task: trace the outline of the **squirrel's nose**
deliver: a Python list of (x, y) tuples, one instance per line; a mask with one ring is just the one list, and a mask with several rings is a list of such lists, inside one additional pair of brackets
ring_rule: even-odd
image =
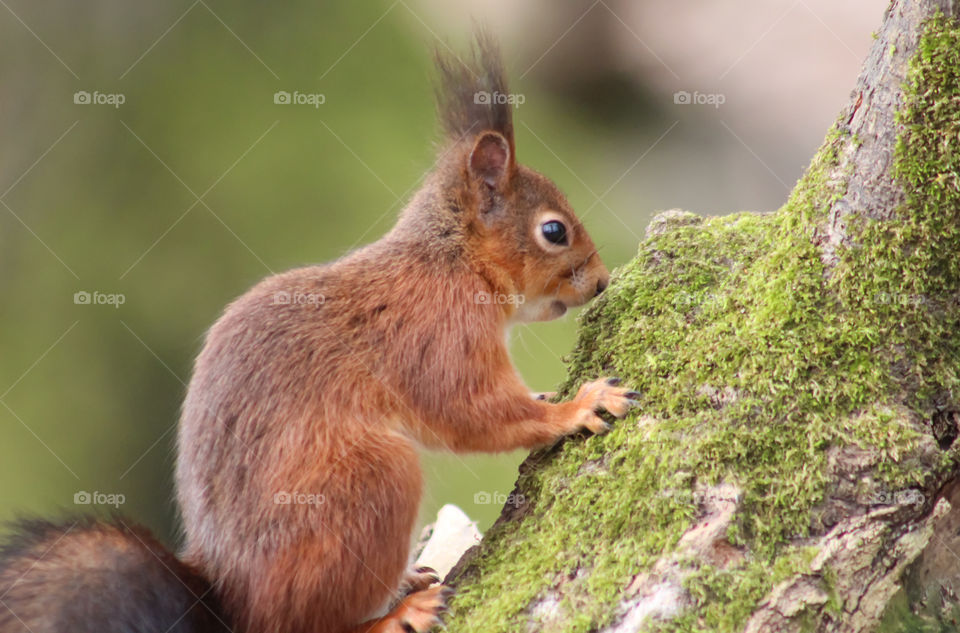
[(600, 295), (607, 287), (609, 283), (609, 278), (605, 277), (598, 280), (596, 290), (596, 295)]

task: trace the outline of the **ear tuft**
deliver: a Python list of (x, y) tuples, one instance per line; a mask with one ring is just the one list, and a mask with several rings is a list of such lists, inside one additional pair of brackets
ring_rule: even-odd
[(469, 157), (469, 167), (471, 174), (481, 179), (491, 188), (500, 188), (505, 182), (511, 159), (509, 143), (505, 137), (497, 132), (488, 131), (480, 134), (477, 139)]

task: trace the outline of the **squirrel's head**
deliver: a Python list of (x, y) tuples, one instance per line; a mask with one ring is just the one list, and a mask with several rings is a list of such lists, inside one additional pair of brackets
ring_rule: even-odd
[(562, 316), (568, 308), (581, 305), (604, 290), (609, 280), (609, 275), (591, 239), (564, 196), (553, 182), (544, 176), (513, 161), (510, 143), (499, 131), (486, 130), (475, 137), (469, 150), (461, 153), (465, 178), (463, 220), (464, 237), (473, 245), (469, 250), (471, 255), (507, 277), (505, 291), (518, 294), (516, 298), (507, 297), (504, 304), (515, 307), (510, 316), (513, 320), (526, 321), (547, 320)]
[(446, 206), (454, 216), (458, 234), (469, 246), (466, 253), (482, 268), (497, 290), (517, 295), (501, 301), (512, 320), (526, 321), (547, 320), (562, 316), (568, 308), (584, 304), (608, 286), (609, 274), (597, 253), (597, 249), (561, 191), (550, 179), (516, 162), (511, 111), (517, 98), (508, 92), (497, 47), (491, 39), (480, 32), (472, 66), (450, 56), (438, 55), (437, 63), (441, 78), (438, 93), (439, 109), (449, 143), (441, 156), (440, 168), (446, 175)]

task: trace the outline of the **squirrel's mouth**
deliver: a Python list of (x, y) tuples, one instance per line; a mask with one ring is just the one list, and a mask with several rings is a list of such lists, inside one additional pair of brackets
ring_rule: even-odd
[(531, 299), (521, 304), (511, 317), (512, 321), (519, 322), (548, 321), (562, 317), (572, 305), (562, 300), (554, 298), (541, 297)]

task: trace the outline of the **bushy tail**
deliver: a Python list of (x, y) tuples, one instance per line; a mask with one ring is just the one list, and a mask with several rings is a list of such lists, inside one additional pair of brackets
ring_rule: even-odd
[(129, 525), (119, 518), (107, 521), (85, 518), (60, 523), (32, 520), (15, 523), (12, 534), (0, 550), (0, 633), (218, 633), (230, 630), (216, 605), (209, 583), (167, 549), (144, 528)]

